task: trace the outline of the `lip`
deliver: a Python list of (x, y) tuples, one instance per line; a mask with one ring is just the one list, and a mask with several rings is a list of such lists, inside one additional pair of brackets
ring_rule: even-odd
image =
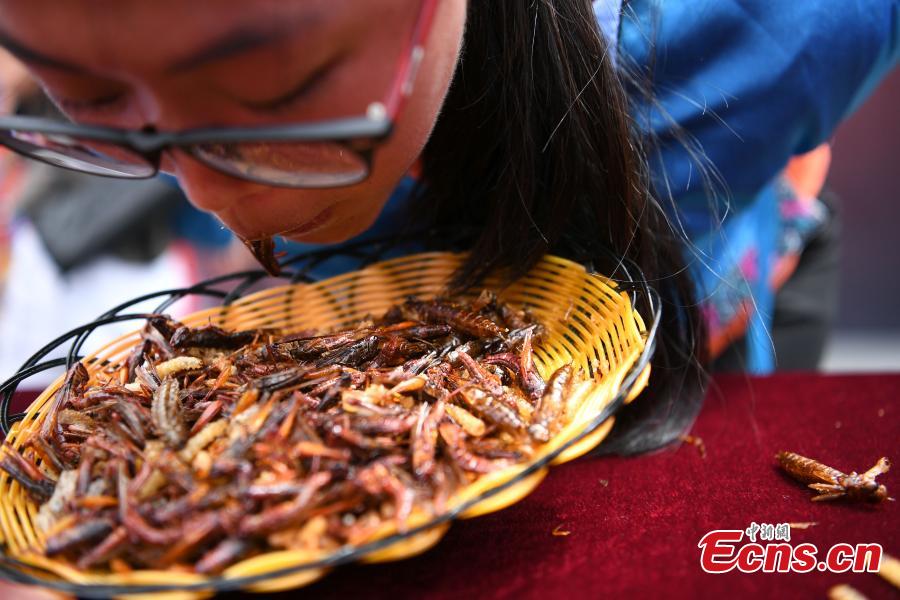
[(288, 237), (294, 236), (298, 236), (310, 233), (323, 227), (333, 217), (333, 206), (329, 206), (320, 212), (312, 219), (290, 229), (278, 232), (276, 235)]

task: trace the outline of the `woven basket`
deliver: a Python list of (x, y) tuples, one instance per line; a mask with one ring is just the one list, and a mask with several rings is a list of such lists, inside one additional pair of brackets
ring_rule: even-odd
[[(648, 375), (648, 330), (627, 294), (608, 279), (587, 272), (582, 265), (549, 255), (518, 281), (502, 289), (498, 278), (489, 278), (482, 286), (497, 291), (501, 299), (515, 306), (528, 307), (546, 331), (534, 348), (536, 368), (545, 379), (563, 364), (572, 362), (586, 378), (573, 393), (568, 410), (572, 420), (526, 464), (519, 464), (484, 476), (454, 494), (444, 515), (411, 514), (405, 533), (399, 533), (394, 522), (386, 523), (367, 543), (330, 554), (283, 550), (259, 555), (233, 565), (216, 578), (182, 571), (136, 570), (126, 574), (78, 570), (67, 561), (45, 558), (40, 552), (45, 540), (34, 524), (38, 507), (6, 473), (0, 474), (0, 541), (4, 546), (7, 576), (27, 574), (30, 580), (86, 596), (131, 594), (181, 590), (179, 595), (200, 596), (216, 590), (241, 588), (250, 591), (273, 591), (299, 587), (320, 578), (334, 565), (354, 560), (374, 562), (402, 559), (424, 551), (439, 541), (453, 518), (470, 518), (498, 510), (521, 500), (541, 482), (551, 464), (565, 463), (595, 448), (611, 430), (614, 409), (633, 398), (645, 387)], [(228, 306), (200, 311), (181, 320), (192, 327), (211, 323), (227, 329), (278, 328), (287, 333), (312, 328), (330, 329), (346, 327), (367, 316), (379, 314), (412, 294), (426, 299), (442, 293), (448, 280), (466, 255), (447, 253), (423, 253), (373, 264), (366, 268), (316, 283), (281, 286), (247, 296)], [(29, 433), (39, 429), (48, 403), (63, 381), (61, 376), (31, 405), (24, 419), (13, 426), (6, 440), (18, 450)], [(140, 337), (137, 331), (111, 343), (82, 361), (92, 375), (107, 367), (120, 365)]]

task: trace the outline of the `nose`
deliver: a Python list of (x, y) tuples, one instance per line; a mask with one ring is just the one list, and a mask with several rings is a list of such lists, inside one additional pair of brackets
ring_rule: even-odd
[[(148, 76), (133, 85), (133, 115), (139, 117), (145, 130), (152, 130), (176, 132), (206, 126), (212, 121), (228, 121), (219, 116), (215, 109), (217, 98), (196, 93), (196, 83), (189, 78), (153, 77)], [(176, 177), (181, 187), (193, 205), (202, 210), (215, 213), (221, 218), (240, 198), (272, 189), (227, 175), (203, 164), (193, 157), (186, 148), (167, 148), (160, 156), (160, 170)]]
[(234, 204), (234, 199), (242, 197), (258, 190), (261, 186), (226, 175), (202, 164), (183, 150), (175, 149), (164, 152), (161, 158), (160, 168), (165, 172), (174, 175), (191, 203), (199, 209), (209, 212), (222, 213)]

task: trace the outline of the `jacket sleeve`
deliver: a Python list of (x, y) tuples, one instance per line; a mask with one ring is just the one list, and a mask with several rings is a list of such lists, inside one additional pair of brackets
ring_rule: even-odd
[(676, 137), (674, 124), (696, 142), (723, 179), (736, 203), (750, 199), (783, 168), (791, 156), (808, 151), (827, 140), (841, 120), (855, 109), (900, 59), (900, 0), (797, 0), (783, 3), (769, 0), (631, 0), (623, 9), (619, 40), (620, 66), (651, 82), (654, 102), (635, 96), (637, 126), (656, 137), (661, 151), (652, 160), (658, 186), (667, 187), (680, 204), (699, 206), (702, 191), (696, 169)]

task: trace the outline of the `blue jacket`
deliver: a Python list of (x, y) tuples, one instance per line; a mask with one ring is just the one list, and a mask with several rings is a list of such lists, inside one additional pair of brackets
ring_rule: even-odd
[[(711, 329), (730, 323), (747, 305), (752, 309), (746, 337), (749, 370), (759, 373), (771, 372), (775, 364), (769, 335), (775, 292), (771, 286), (771, 272), (781, 258), (798, 252), (827, 215), (819, 201), (801, 202), (778, 176), (791, 157), (810, 151), (829, 138), (837, 127), (870, 93), (900, 58), (900, 0), (800, 0), (780, 3), (769, 0), (629, 0), (599, 0), (593, 4), (604, 34), (614, 36), (618, 67), (652, 80), (652, 101), (635, 94), (635, 118), (641, 130), (657, 139), (659, 151), (649, 156), (656, 190), (692, 242), (688, 257)], [(680, 139), (687, 139), (722, 185), (711, 201), (692, 156)]]

